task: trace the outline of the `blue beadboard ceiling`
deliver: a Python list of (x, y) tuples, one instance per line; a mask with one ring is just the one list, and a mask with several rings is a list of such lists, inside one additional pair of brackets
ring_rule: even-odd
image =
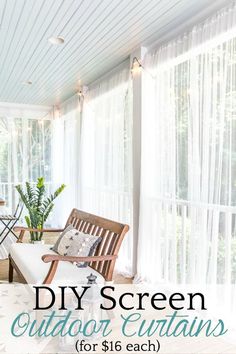
[[(48, 105), (58, 104), (74, 94), (80, 84), (88, 85), (92, 82), (127, 58), (132, 51), (141, 45), (148, 46), (152, 43), (161, 39), (180, 25), (199, 15), (205, 16), (228, 3), (224, 0), (0, 0), (0, 102), (10, 102), (27, 104)], [(61, 36), (65, 38), (65, 44), (60, 46), (54, 46), (47, 41), (50, 36)], [(32, 85), (22, 85), (27, 80), (32, 81)]]

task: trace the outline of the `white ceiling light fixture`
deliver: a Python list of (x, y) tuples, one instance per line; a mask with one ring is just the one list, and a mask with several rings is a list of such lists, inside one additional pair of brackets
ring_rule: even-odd
[(28, 80), (21, 83), (24, 85), (28, 85), (28, 86), (32, 85), (32, 81)]
[(65, 41), (63, 37), (59, 36), (53, 36), (48, 39), (48, 40), (51, 44), (56, 45), (60, 45), (64, 44)]

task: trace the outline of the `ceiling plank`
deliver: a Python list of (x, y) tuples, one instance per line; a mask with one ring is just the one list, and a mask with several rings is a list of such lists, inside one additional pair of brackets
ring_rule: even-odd
[[(176, 28), (185, 23), (190, 26), (194, 23), (194, 19), (203, 20), (212, 11), (229, 4), (231, 0), (162, 0), (36, 0), (0, 0), (0, 101), (29, 104), (43, 104), (50, 105), (57, 104), (74, 94), (80, 84), (88, 85), (127, 58), (133, 50), (140, 46), (149, 46), (155, 42), (157, 46), (163, 38), (168, 38), (176, 33)], [(61, 46), (53, 46), (48, 41), (49, 37), (59, 35), (65, 38), (65, 44)], [(32, 81), (33, 85), (21, 85), (28, 80)]]

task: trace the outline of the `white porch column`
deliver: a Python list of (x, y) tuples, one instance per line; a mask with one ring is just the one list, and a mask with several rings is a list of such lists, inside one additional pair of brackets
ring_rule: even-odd
[[(140, 201), (140, 183), (141, 161), (141, 127), (142, 105), (142, 67), (140, 70), (136, 70), (132, 73), (133, 81), (133, 266), (134, 274), (138, 273), (137, 272), (137, 253), (138, 245), (139, 223)], [(130, 59), (130, 67), (132, 67), (132, 64), (135, 57), (142, 63), (142, 61), (147, 50), (146, 48), (142, 47), (136, 50), (131, 54)]]

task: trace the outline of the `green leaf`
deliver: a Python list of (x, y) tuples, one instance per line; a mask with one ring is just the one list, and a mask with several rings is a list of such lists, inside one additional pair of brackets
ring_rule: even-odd
[(37, 188), (40, 188), (44, 186), (44, 177), (39, 177), (37, 181)]
[(30, 227), (31, 229), (31, 222), (29, 217), (27, 216), (25, 216), (26, 223), (29, 229)]

